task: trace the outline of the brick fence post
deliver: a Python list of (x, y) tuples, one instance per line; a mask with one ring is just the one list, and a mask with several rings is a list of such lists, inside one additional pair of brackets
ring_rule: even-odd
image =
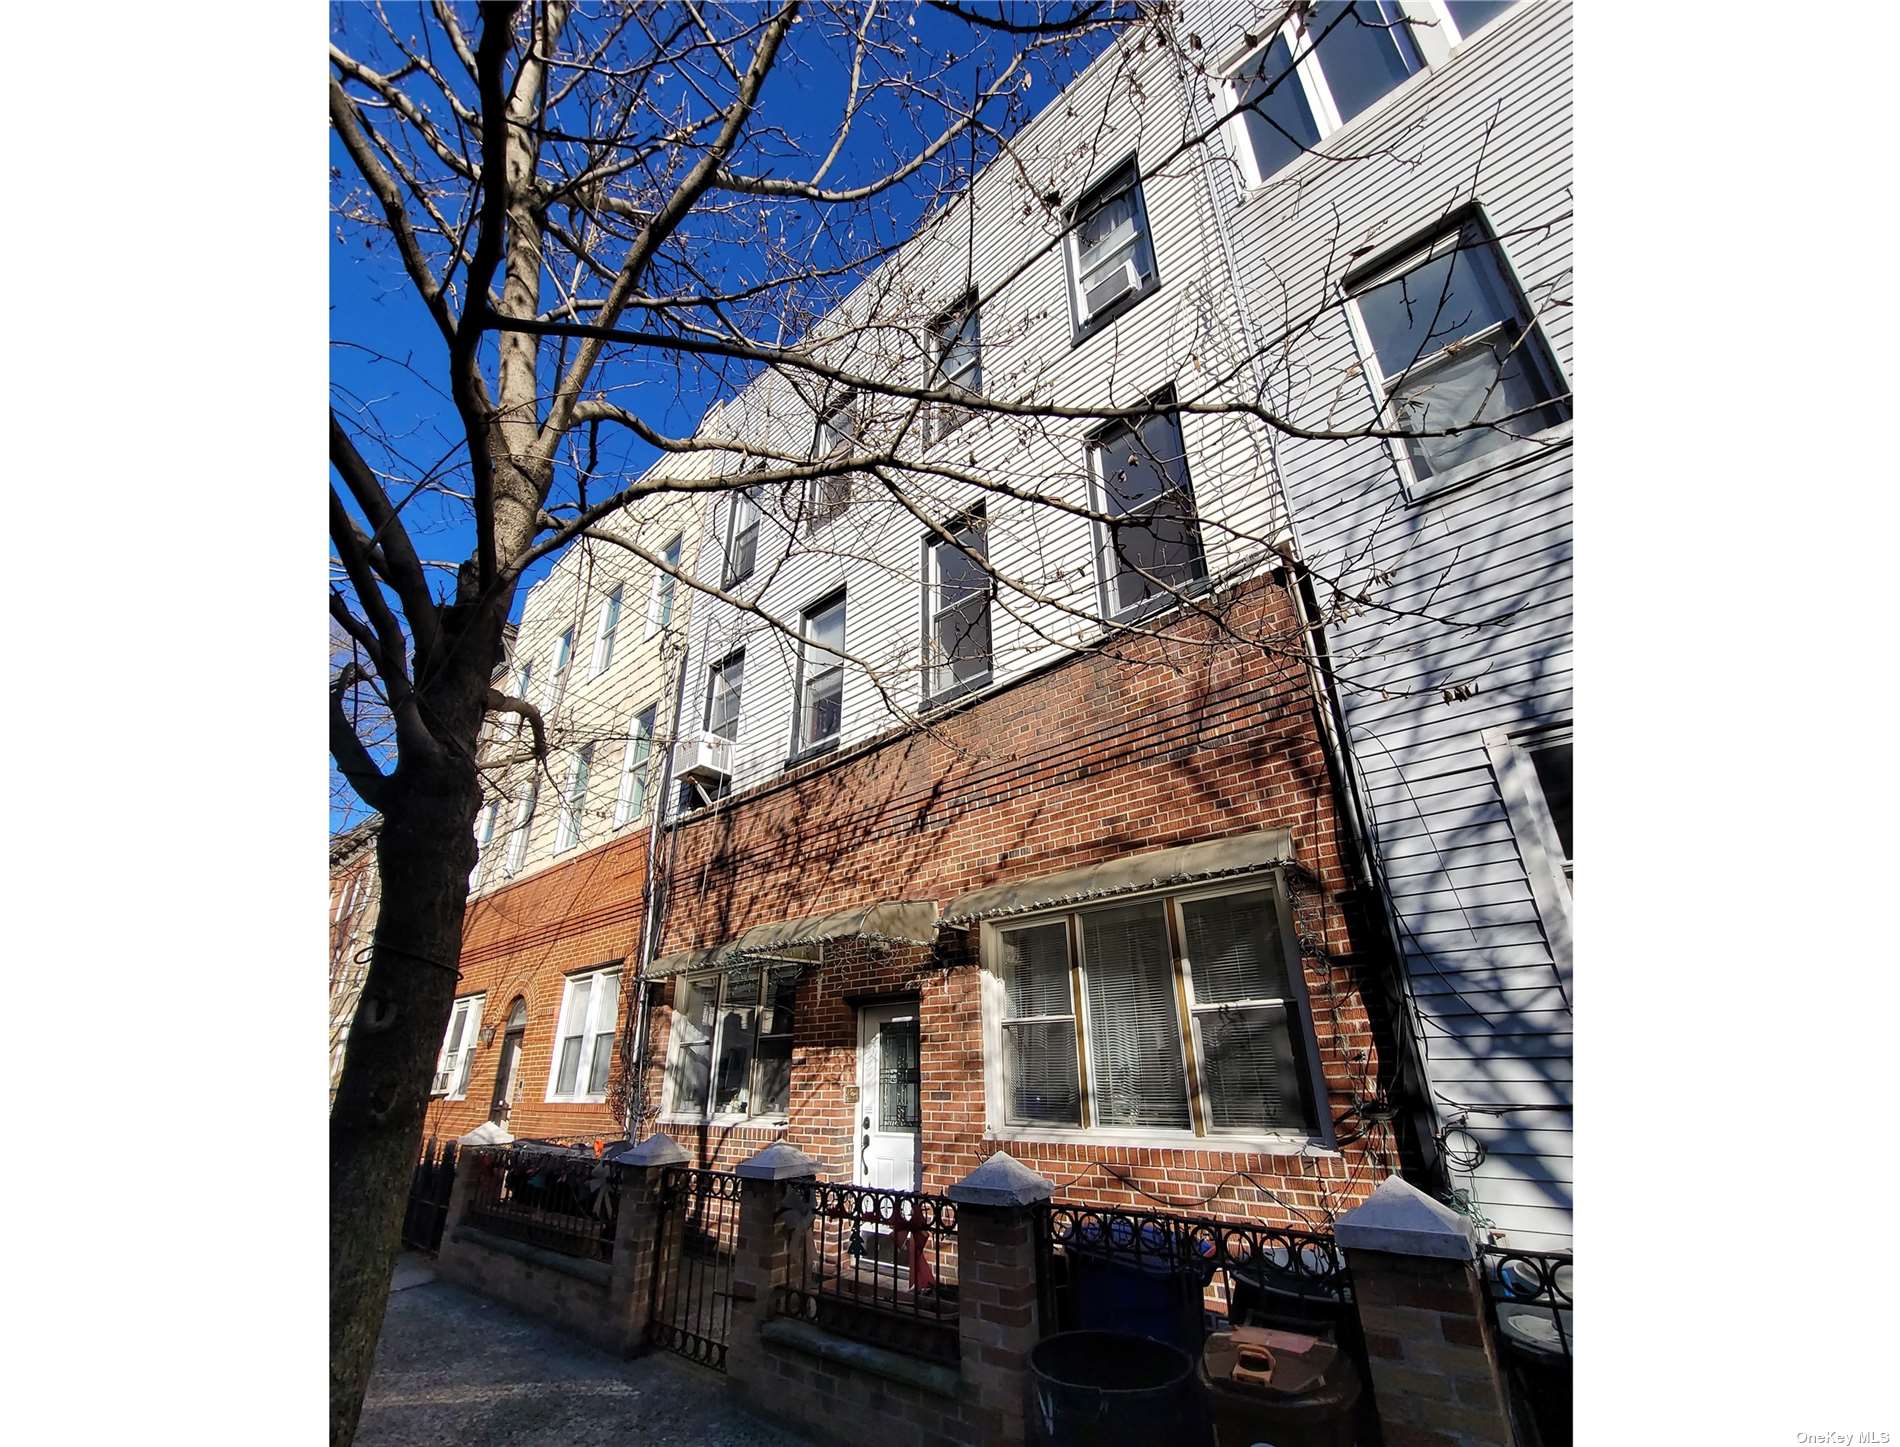
[(1004, 1152), (997, 1152), (945, 1192), (957, 1207), (957, 1229), (960, 1368), (964, 1382), (965, 1418), (981, 1430), (981, 1441), (1015, 1445), (1024, 1441), (1030, 1400), (1028, 1353), (1040, 1339), (1036, 1208), (1053, 1197), (1053, 1184)]
[(683, 1212), (662, 1213), (660, 1198), (662, 1178), (666, 1168), (688, 1163), (688, 1153), (667, 1135), (656, 1133), (637, 1146), (626, 1147), (608, 1158), (620, 1175), (619, 1211), (609, 1294), (614, 1330), (621, 1340), (621, 1353), (631, 1356), (643, 1349), (651, 1310), (655, 1259), (662, 1248), (661, 1229), (676, 1240), (682, 1229)]
[(456, 1169), (452, 1184), (437, 1261), (439, 1272), (444, 1258), (455, 1255), (454, 1238), (464, 1218), (468, 1204), (489, 1153), (508, 1146), (514, 1138), (502, 1127), (488, 1121), (457, 1139)]
[(760, 1329), (775, 1312), (779, 1289), (787, 1283), (796, 1264), (795, 1255), (809, 1248), (806, 1234), (793, 1232), (785, 1210), (789, 1185), (815, 1181), (820, 1163), (780, 1140), (734, 1167), (741, 1182), (737, 1240), (731, 1282), (732, 1304), (727, 1347), (727, 1377), (737, 1387), (761, 1403), (769, 1402), (772, 1378)]
[(1387, 1447), (1511, 1447), (1512, 1437), (1502, 1372), (1476, 1265), (1478, 1247), (1472, 1222), (1396, 1177), (1387, 1178), (1365, 1203), (1337, 1219), (1334, 1236), (1345, 1252), (1367, 1347), (1377, 1405)]

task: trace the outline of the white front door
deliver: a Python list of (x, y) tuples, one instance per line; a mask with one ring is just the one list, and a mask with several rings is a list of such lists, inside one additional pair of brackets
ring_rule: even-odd
[(858, 1185), (909, 1191), (918, 1189), (920, 1178), (920, 1137), (921, 1084), (917, 1008), (914, 1002), (862, 1008), (859, 1013), (859, 1091), (856, 1166), (854, 1179)]

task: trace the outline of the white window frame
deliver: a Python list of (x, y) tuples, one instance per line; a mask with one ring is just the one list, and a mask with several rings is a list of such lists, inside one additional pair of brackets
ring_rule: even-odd
[(471, 892), (479, 887), (490, 857), (499, 810), (499, 799), (491, 799), (485, 806), (481, 815), (481, 826), (477, 832), (478, 858), (471, 873), (468, 887)]
[(624, 583), (616, 585), (607, 595), (603, 602), (596, 636), (591, 666), (590, 677), (599, 677), (611, 667), (615, 641), (624, 608)]
[[(611, 1056), (606, 1088), (596, 1094), (586, 1091), (598, 1037), (605, 1032), (617, 1040), (619, 1012), (624, 1002), (624, 993), (620, 988), (623, 964), (616, 962), (579, 971), (564, 977), (562, 998), (556, 1024), (545, 1097), (546, 1103), (601, 1103), (606, 1100), (612, 1085)], [(576, 1089), (570, 1093), (557, 1092), (561, 1059), (565, 1040), (577, 1031), (571, 1028), (570, 1014), (576, 987), (583, 980), (594, 982), (588, 992), (585, 1018), (579, 1022), (582, 1041), (580, 1059), (575, 1078)], [(600, 980), (610, 975), (616, 978), (615, 1017), (602, 1024), (598, 1019), (602, 994)]]
[[(985, 1090), (985, 1139), (1047, 1144), (1077, 1144), (1331, 1156), (1337, 1154), (1312, 1007), (1306, 990), (1302, 957), (1292, 925), (1290, 895), (1277, 869), (1238, 877), (1203, 887), (1171, 885), (980, 922), (981, 980), (980, 990)], [(1313, 1132), (1212, 1129), (1198, 1057), (1189, 1056), (1190, 1040), (1198, 1050), (1198, 1030), (1179, 1032), (1185, 1080), (1190, 1080), (1190, 1125), (1187, 1129), (1096, 1126), (1096, 1073), (1087, 1069), (1083, 1097), (1090, 1124), (1076, 1127), (1007, 1124), (1007, 1086), (1001, 1028), (1008, 1000), (1001, 970), (1002, 932), (1066, 921), (1072, 971), (1080, 953), (1077, 918), (1093, 908), (1160, 900), (1166, 904), (1172, 962), (1184, 992), (1175, 994), (1176, 1020), (1184, 1004), (1194, 1014), (1191, 963), (1186, 959), (1181, 912), (1182, 904), (1267, 890), (1275, 892), (1289, 981), (1288, 1022), (1314, 1106)], [(1082, 1014), (1075, 1017), (1078, 1052), (1086, 1062), (1086, 962), (1082, 962)]]
[[(430, 1092), (431, 1098), (445, 1098), (452, 1101), (465, 1099), (472, 1074), (473, 1059), (478, 1042), (482, 1009), (485, 991), (459, 998), (454, 1002), (432, 1080)], [(459, 1016), (464, 1025), (455, 1054), (450, 1054), (450, 1041), (457, 1038), (456, 1024)]]
[[(1423, 64), (1349, 122), (1343, 122), (1315, 49), (1302, 32), (1300, 20), (1291, 17), (1275, 31), (1229, 53), (1218, 67), (1218, 102), (1227, 119), (1228, 144), (1240, 168), (1243, 197), (1279, 179), (1314, 152), (1304, 151), (1270, 174), (1261, 174), (1240, 108), (1242, 97), (1241, 76), (1251, 62), (1277, 39), (1283, 40), (1294, 63), (1295, 75), (1319, 134), (1314, 147), (1324, 147), (1345, 127), (1368, 123), (1435, 68), (1441, 67), (1472, 38), (1462, 34), (1448, 9), (1436, 0), (1383, 0), (1385, 10), (1414, 21), (1408, 32)], [(1493, 18), (1473, 34), (1487, 33), (1510, 11)]]
[[(682, 1013), (669, 1003), (669, 1028), (663, 1086), (662, 1122), (669, 1124), (726, 1126), (752, 1124), (783, 1125), (789, 1122), (789, 1097), (786, 1111), (773, 1114), (712, 1113), (724, 1027), (728, 987), (733, 970), (703, 971), (676, 977), (672, 999), (677, 1003), (687, 986), (716, 978), (719, 982), (714, 1011), (714, 1028), (710, 1042), (709, 1075), (705, 1113), (695, 1114), (680, 1110), (676, 1096), (678, 1073), (676, 1065)], [(771, 976), (797, 975), (798, 966), (769, 966), (760, 961), (760, 1002), (752, 1029), (752, 1045), (747, 1064), (752, 1076), (748, 1084), (748, 1099), (756, 1098), (760, 1039), (765, 1003), (769, 997)], [(795, 1042), (797, 1033), (795, 1020), (792, 1034)]]
[(578, 846), (584, 833), (583, 823), (592, 765), (593, 744), (589, 743), (575, 750), (572, 757), (558, 812), (554, 854), (558, 855)]
[(544, 686), (541, 712), (545, 723), (552, 723), (564, 697), (568, 673), (572, 665), (575, 628), (571, 625), (556, 638), (551, 672)]
[(1492, 768), (1567, 1004), (1572, 1003), (1573, 921), (1573, 887), (1565, 872), (1562, 844), (1530, 754), (1532, 747), (1575, 740), (1573, 725), (1565, 722), (1528, 728), (1497, 728), (1486, 731), (1481, 738)]
[[(728, 510), (722, 570), (722, 587), (731, 589), (751, 576), (756, 569), (759, 539), (762, 529), (763, 512), (760, 486), (753, 484), (734, 491)], [(741, 533), (749, 531), (752, 536), (752, 557), (742, 573), (735, 569), (735, 557)], [(740, 522), (741, 512), (748, 509), (750, 513), (749, 520), (742, 529)]]
[[(1081, 193), (1067, 214), (1063, 248), (1072, 318), (1072, 347), (1080, 343), (1160, 287), (1154, 230), (1145, 198), (1138, 157), (1131, 154), (1106, 171), (1102, 177)], [(1088, 310), (1082, 265), (1081, 234), (1083, 221), (1108, 192), (1132, 194), (1137, 225), (1133, 249), (1123, 263), (1134, 273), (1134, 283), (1093, 311)], [(1125, 187), (1115, 185), (1126, 171), (1132, 173)]]
[(739, 682), (737, 688), (728, 688), (727, 692), (738, 694), (738, 705), (731, 720), (731, 735), (718, 734), (736, 747), (744, 714), (745, 649), (738, 649), (708, 666), (708, 685), (702, 725), (708, 734), (717, 732), (713, 723), (714, 704), (717, 700), (725, 669), (737, 661), (739, 667)]
[[(674, 627), (678, 590), (678, 578), (661, 568), (656, 566), (650, 592), (645, 637), (650, 638), (661, 631)], [(661, 561), (676, 570), (680, 567), (683, 556), (683, 533), (675, 535), (661, 551)], [(666, 616), (662, 618), (663, 608)]]
[[(1575, 413), (1570, 383), (1508, 252), (1481, 207), (1473, 205), (1442, 215), (1404, 234), (1398, 242), (1351, 271), (1337, 283), (1337, 295), (1344, 308), (1350, 335), (1376, 416), (1389, 428), (1395, 420), (1387, 415), (1389, 387), (1357, 297), (1428, 262), (1448, 237), (1455, 242), (1465, 226), (1475, 224), (1486, 240), (1494, 261), (1535, 337), (1527, 344), (1536, 346), (1556, 379), (1559, 399), (1545, 405), (1561, 405)], [(1568, 417), (1550, 426), (1421, 479), (1401, 437), (1385, 439), (1407, 502), (1422, 502), (1545, 452), (1572, 434), (1573, 420)]]
[(527, 791), (517, 804), (514, 823), (511, 829), (507, 853), (504, 859), (504, 878), (511, 878), (518, 873), (524, 865), (538, 801), (539, 783), (538, 775), (527, 780)]

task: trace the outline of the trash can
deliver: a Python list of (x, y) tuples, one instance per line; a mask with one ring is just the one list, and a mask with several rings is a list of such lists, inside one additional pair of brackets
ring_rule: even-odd
[(1031, 1424), (1032, 1441), (1044, 1447), (1155, 1447), (1160, 1444), (1207, 1447), (1212, 1435), (1193, 1357), (1171, 1345), (1132, 1333), (1087, 1330), (1059, 1333), (1043, 1340), (1028, 1355), (1035, 1401)]
[[(1262, 1442), (1277, 1447), (1355, 1447), (1362, 1385), (1350, 1357), (1334, 1343), (1304, 1338), (1311, 1346), (1303, 1356), (1290, 1346), (1277, 1353), (1272, 1370), (1264, 1375), (1235, 1370), (1238, 1355), (1235, 1338), (1246, 1331), (1210, 1335), (1199, 1364), (1199, 1377), (1207, 1397), (1217, 1447), (1249, 1447)], [(1264, 1332), (1257, 1335), (1294, 1339), (1291, 1333)], [(1276, 1376), (1287, 1384), (1276, 1386)]]
[(1180, 1259), (1170, 1237), (1153, 1223), (1112, 1222), (1105, 1230), (1092, 1220), (1086, 1222), (1067, 1247), (1074, 1325), (1082, 1329), (1113, 1328), (1170, 1344), (1187, 1354), (1191, 1363), (1205, 1336), (1203, 1294), (1215, 1268), (1210, 1259)]

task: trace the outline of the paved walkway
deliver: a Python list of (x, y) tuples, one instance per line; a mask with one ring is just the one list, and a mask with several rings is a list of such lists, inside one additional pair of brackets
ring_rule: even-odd
[(435, 1278), (428, 1258), (405, 1252), (398, 1265), (355, 1447), (405, 1447), (451, 1443), (471, 1447), (510, 1447), (556, 1442), (565, 1447), (630, 1447), (634, 1444), (692, 1444), (697, 1447), (810, 1447), (810, 1442), (738, 1409), (721, 1376), (660, 1351), (623, 1362), (532, 1318)]

